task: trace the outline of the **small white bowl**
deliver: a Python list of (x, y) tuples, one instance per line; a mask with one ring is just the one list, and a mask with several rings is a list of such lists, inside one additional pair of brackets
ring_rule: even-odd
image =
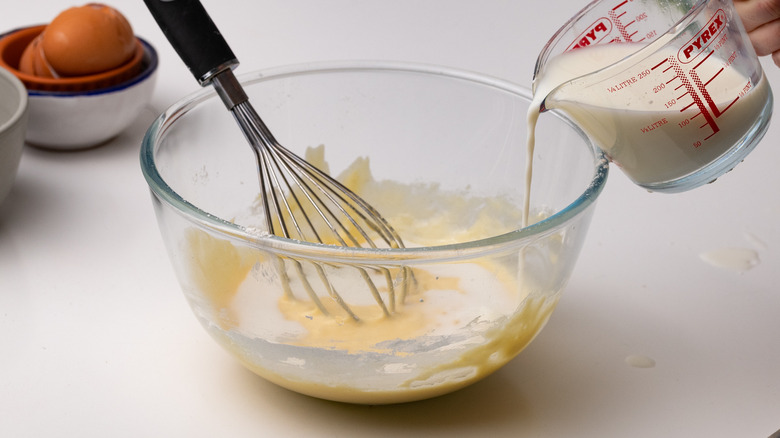
[(130, 126), (150, 100), (155, 84), (158, 61), (158, 56), (154, 48), (147, 42), (139, 38), (145, 49), (142, 72), (132, 79), (114, 86), (94, 90), (74, 92), (60, 92), (29, 90), (29, 122), (26, 139), (29, 144), (49, 149), (70, 150), (87, 148), (99, 145), (113, 138)]
[(25, 137), (25, 132), (28, 120), (28, 101), (27, 90), (19, 79), (5, 69), (0, 68), (0, 205), (7, 196), (10, 191), (16, 176), (22, 153)]

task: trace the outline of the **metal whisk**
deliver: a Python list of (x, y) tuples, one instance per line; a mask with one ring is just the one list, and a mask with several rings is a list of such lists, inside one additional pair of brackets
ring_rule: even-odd
[[(160, 28), (201, 86), (213, 85), (224, 104), (234, 117), (256, 156), (266, 224), (270, 233), (292, 239), (350, 247), (387, 248), (404, 248), (401, 238), (373, 207), (338, 181), (281, 145), (254, 109), (232, 70), (239, 64), (237, 59), (206, 11), (198, 0), (144, 0)], [(355, 267), (385, 315), (391, 315), (395, 310), (396, 302), (401, 302), (407, 293), (411, 270), (404, 267), (400, 268), (402, 290), (397, 294), (390, 269)], [(286, 295), (294, 296), (287, 267), (291, 266), (300, 281), (305, 292), (323, 313), (328, 313), (306, 273), (302, 261), (295, 258), (276, 256), (277, 266)], [(360, 319), (339, 293), (328, 278), (323, 263), (309, 262), (325, 291), (354, 320)], [(382, 276), (386, 285), (386, 297), (382, 296), (369, 270)]]

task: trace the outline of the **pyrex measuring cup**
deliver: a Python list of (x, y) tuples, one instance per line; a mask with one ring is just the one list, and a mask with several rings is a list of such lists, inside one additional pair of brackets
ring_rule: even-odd
[[(566, 23), (545, 46), (538, 59), (534, 77), (535, 93), (548, 92), (541, 109), (558, 109), (573, 119), (593, 140), (635, 183), (652, 191), (675, 192), (687, 190), (712, 181), (735, 166), (755, 147), (767, 129), (772, 110), (772, 94), (759, 62), (731, 0), (595, 0)], [(563, 73), (563, 80), (548, 82), (539, 89), (539, 83)]]

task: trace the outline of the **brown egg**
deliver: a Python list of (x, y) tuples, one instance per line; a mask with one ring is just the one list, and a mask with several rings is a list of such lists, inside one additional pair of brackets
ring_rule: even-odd
[(135, 49), (135, 39), (131, 25), (119, 11), (103, 4), (91, 3), (83, 6), (70, 8), (59, 14), (43, 31), (41, 44), (43, 59), (59, 76), (78, 76), (98, 73), (120, 66), (132, 57)]
[(34, 66), (35, 60), (35, 55), (39, 45), (40, 38), (36, 37), (33, 41), (29, 43), (23, 52), (20, 59), (18, 69), (23, 73), (32, 75), (36, 75)]
[(47, 64), (42, 54), (41, 43), (42, 39), (39, 35), (28, 45), (22, 54), (19, 64), (19, 70), (24, 73), (41, 77), (51, 78), (56, 77)]

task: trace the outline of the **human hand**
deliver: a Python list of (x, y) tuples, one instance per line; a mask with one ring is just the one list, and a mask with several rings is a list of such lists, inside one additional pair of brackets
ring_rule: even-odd
[(780, 0), (734, 0), (734, 4), (737, 12), (741, 18), (756, 52), (760, 56), (771, 55), (775, 64), (780, 67)]

